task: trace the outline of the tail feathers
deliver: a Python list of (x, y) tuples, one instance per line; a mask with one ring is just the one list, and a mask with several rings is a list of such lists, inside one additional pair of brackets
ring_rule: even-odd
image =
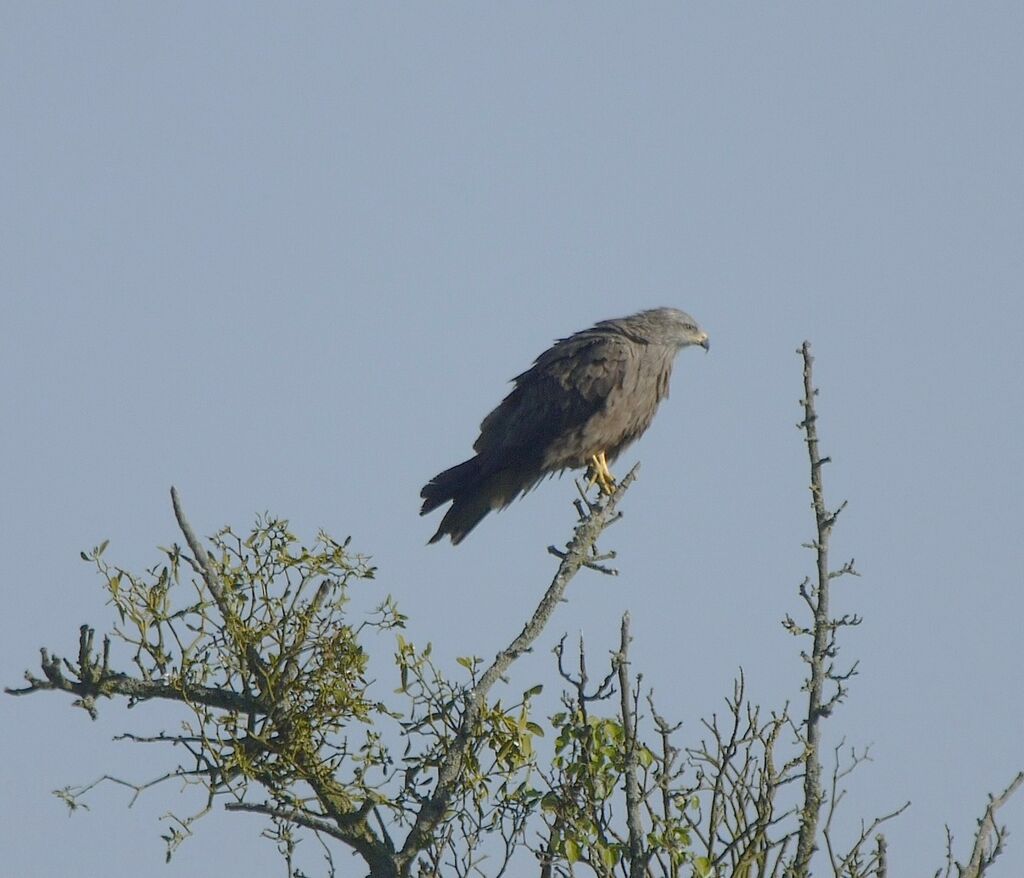
[(451, 500), (452, 504), (429, 543), (437, 542), (447, 535), (456, 546), (490, 511), (503, 508), (520, 494), (536, 483), (540, 475), (527, 466), (513, 466), (487, 473), (478, 456), (440, 474), (424, 487), (421, 494), (424, 499), (420, 514), (425, 514)]
[(458, 545), (473, 528), (490, 512), (492, 508), (489, 498), (480, 491), (456, 498), (444, 516), (437, 530), (429, 541), (430, 545), (439, 541), (449, 534), (453, 545)]
[(421, 491), (422, 504), (420, 514), (425, 515), (445, 503), (456, 498), (461, 493), (478, 482), (481, 474), (480, 457), (474, 457), (435, 476)]

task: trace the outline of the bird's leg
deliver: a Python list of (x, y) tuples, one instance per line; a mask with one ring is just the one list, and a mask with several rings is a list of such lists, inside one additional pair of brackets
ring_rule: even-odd
[(606, 494), (612, 494), (615, 488), (616, 482), (607, 464), (605, 452), (603, 451), (598, 455), (603, 477), (604, 489)]
[(615, 481), (608, 467), (605, 452), (601, 451), (591, 457), (589, 469), (590, 473), (590, 479), (588, 487), (597, 484), (601, 492), (609, 495), (614, 493)]

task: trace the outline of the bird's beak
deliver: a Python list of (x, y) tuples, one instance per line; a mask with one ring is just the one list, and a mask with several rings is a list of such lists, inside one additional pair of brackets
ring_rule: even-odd
[(709, 338), (707, 332), (702, 332), (697, 338), (697, 342), (707, 353), (710, 348)]

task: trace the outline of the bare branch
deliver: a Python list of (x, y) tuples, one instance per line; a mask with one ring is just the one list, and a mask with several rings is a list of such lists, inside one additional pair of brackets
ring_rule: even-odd
[[(212, 708), (255, 714), (266, 712), (259, 701), (247, 695), (220, 688), (198, 685), (180, 678), (147, 681), (109, 670), (105, 665), (99, 672), (93, 658), (86, 662), (84, 669), (76, 668), (43, 648), (41, 652), (41, 664), (45, 679), (39, 679), (26, 670), (25, 677), (29, 685), (19, 688), (5, 688), (5, 694), (19, 696), (47, 690), (68, 692), (80, 696), (80, 702), (75, 702), (96, 718), (95, 698), (100, 697), (108, 698), (118, 695), (137, 701), (160, 699), (205, 705)], [(95, 631), (83, 625), (80, 642), (90, 641)], [(79, 679), (69, 679), (61, 668), (70, 667)]]
[(990, 795), (984, 814), (978, 822), (979, 826), (969, 862), (965, 867), (958, 864), (959, 878), (981, 878), (1002, 852), (1006, 831), (996, 823), (996, 813), (1024, 783), (1024, 771), (1018, 773), (1006, 788), (997, 796)]
[(804, 342), (799, 351), (803, 360), (804, 395), (801, 401), (805, 416), (798, 426), (803, 430), (808, 453), (811, 479), (810, 490), (816, 525), (816, 537), (812, 544), (816, 555), (816, 579), (811, 589), (801, 586), (801, 594), (813, 613), (813, 648), (809, 658), (810, 672), (807, 683), (808, 707), (805, 728), (806, 743), (803, 798), (796, 854), (791, 874), (796, 878), (806, 878), (810, 873), (810, 861), (815, 850), (819, 816), (823, 800), (820, 754), (821, 736), (821, 721), (843, 694), (842, 686), (830, 700), (824, 696), (824, 686), (828, 677), (827, 659), (834, 655), (833, 630), (829, 613), (829, 587), (831, 579), (828, 557), (830, 535), (838, 514), (846, 506), (845, 502), (834, 512), (829, 512), (825, 504), (822, 467), (830, 458), (820, 456), (815, 405), (816, 390), (813, 384), (813, 360), (808, 342)]
[(630, 642), (630, 617), (628, 612), (622, 616), (619, 650), (612, 660), (618, 675), (623, 734), (624, 760), (623, 772), (625, 781), (626, 817), (628, 831), (629, 871), (630, 878), (641, 878), (645, 875), (647, 858), (644, 851), (643, 830), (641, 814), (641, 793), (638, 779), (637, 730), (632, 701), (633, 697), (628, 668), (628, 650)]
[[(177, 490), (172, 486), (171, 491), (172, 505), (177, 522), (199, 567), (202, 578), (215, 601), (225, 623), (225, 629), (230, 633), (236, 629), (237, 616), (224, 593), (220, 579), (202, 543), (196, 536), (185, 516)], [(255, 643), (238, 643), (251, 668), (256, 674), (259, 680), (265, 682), (266, 678), (266, 669)]]
[(315, 815), (305, 808), (287, 808), (269, 803), (229, 802), (224, 806), (227, 811), (257, 813), (296, 824), (343, 841), (348, 841), (346, 834), (322, 815)]

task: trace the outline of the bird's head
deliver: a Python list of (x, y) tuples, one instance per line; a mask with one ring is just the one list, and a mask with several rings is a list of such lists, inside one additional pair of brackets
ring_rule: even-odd
[(698, 345), (709, 351), (709, 336), (699, 325), (695, 319), (685, 312), (674, 308), (658, 308), (639, 313), (636, 317), (642, 319), (645, 325), (646, 334), (651, 341), (681, 348), (693, 345)]

